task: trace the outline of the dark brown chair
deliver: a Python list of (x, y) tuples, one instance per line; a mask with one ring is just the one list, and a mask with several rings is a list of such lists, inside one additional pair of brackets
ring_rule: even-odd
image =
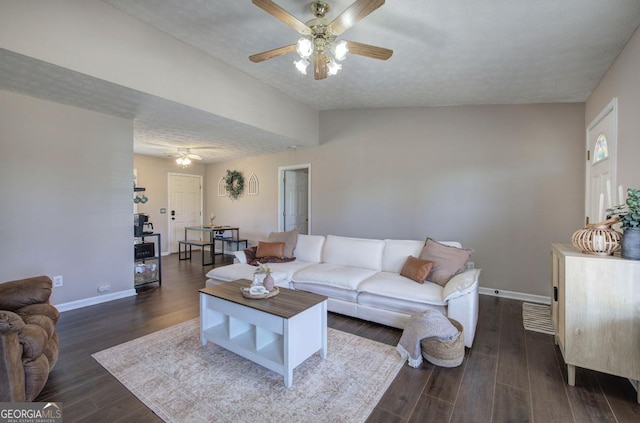
[(58, 358), (59, 342), (55, 326), (59, 318), (59, 311), (48, 302), (52, 291), (52, 280), (46, 276), (39, 276), (0, 284), (0, 402), (18, 402), (33, 401), (42, 390)]

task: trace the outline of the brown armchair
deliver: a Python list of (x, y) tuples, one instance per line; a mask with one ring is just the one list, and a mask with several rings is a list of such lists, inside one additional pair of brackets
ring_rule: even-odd
[(52, 281), (46, 275), (3, 283), (0, 283), (0, 402), (18, 402), (33, 401), (42, 390), (58, 358), (59, 343), (55, 325), (59, 318), (59, 311), (48, 302), (52, 291)]

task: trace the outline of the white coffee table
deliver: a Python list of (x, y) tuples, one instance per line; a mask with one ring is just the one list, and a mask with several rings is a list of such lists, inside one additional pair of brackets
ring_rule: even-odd
[(218, 345), (284, 376), (284, 383), (287, 388), (291, 387), (293, 380), (293, 369), (319, 350), (322, 358), (326, 358), (327, 348), (327, 297), (316, 294), (281, 288), (278, 296), (261, 300), (243, 298), (240, 288), (250, 286), (251, 282), (247, 280), (239, 280), (207, 288), (200, 289), (200, 334), (203, 347), (209, 341)]

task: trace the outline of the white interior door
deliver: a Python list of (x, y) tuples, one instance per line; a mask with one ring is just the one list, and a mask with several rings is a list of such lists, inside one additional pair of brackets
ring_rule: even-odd
[(285, 183), (284, 208), (284, 230), (287, 231), (297, 227), (299, 234), (308, 234), (308, 173), (307, 169), (298, 169), (294, 170), (286, 170), (284, 178)]
[(596, 223), (606, 219), (606, 209), (621, 203), (616, 183), (617, 125), (617, 102), (615, 98), (587, 128), (587, 150), (585, 215), (588, 223)]
[[(202, 177), (198, 175), (169, 174), (169, 211), (170, 252), (178, 252), (178, 240), (184, 240), (184, 228), (191, 226), (198, 226), (202, 224)], [(191, 232), (194, 236), (202, 233)]]
[(280, 185), (279, 194), (279, 230), (290, 230), (297, 227), (299, 234), (310, 234), (311, 230), (311, 224), (310, 201), (311, 194), (310, 173), (310, 164), (302, 165), (279, 168)]

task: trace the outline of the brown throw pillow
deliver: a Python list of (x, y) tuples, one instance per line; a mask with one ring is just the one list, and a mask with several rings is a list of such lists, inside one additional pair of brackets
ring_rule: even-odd
[(274, 232), (270, 233), (267, 239), (268, 242), (285, 242), (284, 253), (284, 257), (293, 257), (293, 252), (297, 244), (298, 232), (297, 228), (284, 232)]
[(284, 258), (284, 254), (285, 242), (267, 242), (259, 241), (255, 256), (256, 258), (267, 257), (273, 257)]
[(466, 263), (473, 254), (474, 250), (470, 249), (458, 248), (442, 244), (428, 237), (419, 258), (434, 262), (434, 265), (426, 279), (443, 286), (456, 274), (464, 269)]
[(409, 256), (405, 262), (401, 271), (400, 275), (408, 278), (413, 280), (418, 283), (423, 284), (425, 280), (432, 268), (434, 264), (433, 262), (425, 260), (411, 256)]

